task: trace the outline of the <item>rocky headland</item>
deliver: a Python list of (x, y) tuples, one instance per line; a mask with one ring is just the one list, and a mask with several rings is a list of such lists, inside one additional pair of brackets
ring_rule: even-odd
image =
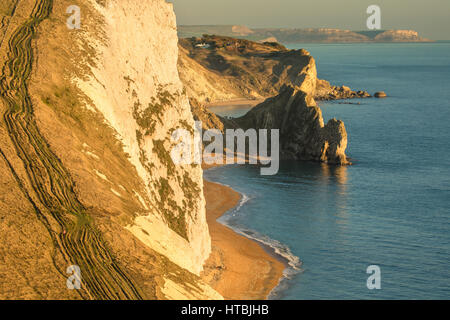
[(225, 101), (244, 98), (249, 99), (262, 99), (277, 95), (284, 85), (291, 85), (311, 94), (318, 100), (327, 100), (371, 97), (366, 91), (354, 91), (345, 86), (333, 86), (327, 81), (318, 79), (315, 60), (306, 49), (290, 50), (278, 43), (268, 42), (261, 43), (228, 37), (206, 35), (200, 38), (180, 39), (179, 67), (180, 77), (185, 86), (189, 99), (194, 99), (199, 103), (207, 104), (218, 101)]
[[(361, 90), (355, 91), (346, 86), (333, 86), (327, 80), (318, 79), (315, 59), (305, 50), (289, 50), (280, 44), (268, 42), (260, 43), (228, 37), (206, 36), (199, 38), (180, 39), (180, 51), (179, 66), (180, 76), (189, 95), (194, 116), (203, 123), (205, 128), (215, 128), (223, 131), (228, 128), (257, 129), (280, 129), (280, 156), (285, 159), (305, 160), (344, 165), (350, 163), (345, 153), (347, 145), (347, 135), (344, 123), (340, 120), (332, 119), (325, 125), (321, 110), (316, 101), (372, 97), (369, 93)], [(218, 117), (208, 110), (207, 105), (212, 102), (224, 100), (243, 99), (266, 99), (242, 117), (233, 119)]]
[(178, 33), (180, 38), (196, 37), (200, 37), (205, 34), (212, 34), (240, 38), (254, 41), (263, 42), (268, 40), (277, 42), (294, 44), (297, 43), (359, 43), (382, 42), (431, 42), (432, 40), (421, 37), (418, 32), (411, 30), (385, 30), (363, 31), (356, 31), (332, 28), (249, 28), (245, 26), (227, 25), (190, 26), (178, 26)]
[(317, 161), (332, 164), (337, 164), (341, 165), (350, 164), (345, 153), (347, 145), (347, 133), (343, 121), (334, 119), (329, 120), (325, 126), (321, 110), (314, 100), (313, 96), (302, 90), (300, 88), (286, 85), (280, 91), (279, 95), (268, 99), (251, 110), (244, 116), (236, 119), (228, 120), (227, 123), (231, 122), (237, 127), (245, 129), (280, 129), (280, 159), (287, 159)]

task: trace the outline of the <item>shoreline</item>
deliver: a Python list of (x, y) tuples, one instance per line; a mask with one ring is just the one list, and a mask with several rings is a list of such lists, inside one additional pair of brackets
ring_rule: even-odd
[(283, 278), (285, 269), (288, 268), (288, 261), (269, 246), (240, 234), (216, 220), (237, 206), (241, 199), (241, 194), (229, 187), (217, 183), (204, 180), (204, 191), (206, 202), (206, 215), (211, 237), (212, 247), (211, 255), (205, 263), (201, 278), (228, 300), (265, 300), (280, 283)]
[(244, 98), (241, 98), (237, 99), (220, 101), (216, 101), (211, 103), (206, 104), (206, 108), (222, 107), (227, 106), (238, 107), (249, 106), (253, 107), (265, 101), (267, 98), (248, 99)]

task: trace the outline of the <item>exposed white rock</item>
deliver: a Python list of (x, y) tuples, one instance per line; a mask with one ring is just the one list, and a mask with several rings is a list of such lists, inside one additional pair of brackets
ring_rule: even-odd
[[(147, 188), (145, 197), (137, 196), (144, 207), (149, 209), (147, 215), (137, 217), (133, 225), (128, 226), (129, 230), (145, 244), (164, 255), (182, 267), (196, 274), (200, 274), (204, 262), (210, 254), (211, 246), (205, 214), (205, 202), (203, 194), (202, 169), (198, 166), (177, 167), (167, 163), (164, 151), (170, 151), (171, 146), (170, 137), (173, 129), (184, 127), (195, 127), (189, 103), (182, 86), (177, 69), (178, 49), (177, 44), (176, 21), (172, 5), (162, 0), (143, 1), (129, 0), (113, 0), (105, 1), (105, 7), (92, 0), (91, 5), (95, 8), (102, 23), (96, 33), (81, 33), (80, 45), (87, 44), (94, 47), (97, 55), (95, 66), (90, 65), (92, 74), (86, 79), (74, 79), (78, 86), (89, 98), (96, 109), (103, 114), (107, 122), (116, 132), (138, 173), (145, 183)], [(186, 181), (193, 186), (189, 193), (186, 189)], [(149, 199), (148, 203), (143, 199)]]

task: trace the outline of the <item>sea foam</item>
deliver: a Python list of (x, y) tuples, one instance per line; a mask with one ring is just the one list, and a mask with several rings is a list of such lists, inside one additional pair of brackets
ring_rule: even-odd
[(288, 280), (292, 279), (294, 276), (302, 272), (302, 263), (300, 259), (292, 253), (288, 246), (276, 240), (233, 222), (233, 218), (239, 214), (242, 207), (251, 200), (251, 197), (241, 192), (241, 198), (238, 205), (227, 213), (218, 219), (219, 222), (230, 228), (237, 233), (243, 235), (243, 236), (259, 243), (268, 251), (271, 252), (287, 265), (283, 273), (283, 276), (280, 280), (278, 286), (273, 289), (269, 295), (268, 299), (273, 299), (278, 298), (282, 291), (288, 287)]

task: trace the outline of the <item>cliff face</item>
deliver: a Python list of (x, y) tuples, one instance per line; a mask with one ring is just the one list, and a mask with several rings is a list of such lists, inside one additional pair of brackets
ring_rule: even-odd
[[(219, 294), (202, 282), (198, 276), (210, 252), (210, 239), (206, 220), (201, 167), (196, 165), (174, 166), (170, 156), (172, 131), (178, 128), (193, 129), (194, 123), (189, 102), (179, 78), (176, 23), (172, 5), (163, 0), (142, 1), (128, 0), (22, 0), (9, 3), (19, 5), (13, 10), (9, 10), (8, 27), (0, 48), (1, 86), (0, 111), (22, 120), (21, 126), (14, 126), (18, 122), (1, 120), (0, 135), (1, 195), (12, 191), (14, 196), (0, 199), (0, 217), (8, 219), (9, 228), (0, 233), (10, 235), (0, 246), (2, 258), (0, 298), (104, 299), (192, 299), (221, 298)], [(83, 281), (83, 290), (67, 290), (65, 271), (70, 264), (80, 265)], [(66, 10), (71, 4), (81, 8), (81, 29), (70, 30), (66, 25)], [(32, 243), (24, 239), (35, 233), (39, 241)], [(27, 26), (32, 21), (36, 34)]]
[[(305, 50), (288, 50), (279, 44), (269, 43), (258, 43), (226, 37), (208, 36), (207, 37), (186, 39), (181, 42), (184, 51), (180, 59), (180, 73), (193, 103), (193, 112), (196, 118), (202, 122), (205, 128), (216, 128), (222, 131), (227, 128), (260, 129), (280, 129), (280, 156), (285, 159), (308, 160), (344, 165), (349, 164), (345, 152), (347, 145), (347, 133), (343, 122), (332, 118), (325, 126), (322, 113), (315, 101), (357, 98), (367, 98), (371, 95), (364, 91), (354, 91), (345, 86), (339, 87), (330, 85), (328, 81), (318, 79), (315, 59)], [(244, 98), (271, 97), (251, 110), (245, 115), (236, 119), (226, 119), (215, 116), (203, 105), (205, 101), (203, 97), (221, 98), (214, 93), (228, 87), (234, 94), (233, 98)], [(214, 81), (208, 82), (205, 75), (214, 76)], [(197, 70), (201, 70), (201, 75), (196, 76)], [(200, 68), (189, 68), (189, 66), (200, 66)], [(211, 94), (207, 87), (213, 88)], [(191, 60), (191, 64), (182, 62)], [(200, 85), (207, 82), (208, 86)]]
[(348, 163), (345, 152), (347, 145), (347, 133), (343, 122), (332, 118), (325, 126), (321, 110), (314, 101), (313, 96), (297, 87), (286, 86), (281, 89), (280, 94), (267, 100), (261, 104), (255, 107), (244, 116), (233, 121), (239, 127), (246, 129), (252, 128), (259, 129), (280, 129), (280, 159), (306, 160), (323, 162), (342, 165)]
[(106, 39), (96, 39), (95, 33), (86, 36), (93, 43), (97, 43), (98, 60), (95, 66), (91, 66), (92, 74), (87, 81), (78, 79), (79, 86), (92, 101), (96, 109), (103, 114), (106, 120), (116, 131), (130, 157), (130, 161), (136, 168), (146, 187), (143, 206), (149, 212), (144, 215), (140, 214), (128, 228), (142, 241), (183, 267), (197, 274), (202, 270), (203, 262), (210, 254), (210, 240), (205, 217), (205, 206), (202, 183), (202, 169), (198, 166), (188, 166), (180, 168), (172, 163), (170, 152), (172, 146), (171, 133), (178, 128), (192, 129), (194, 125), (189, 103), (179, 79), (177, 67), (178, 54), (175, 16), (171, 5), (162, 0), (154, 1), (110, 0), (105, 7), (96, 4), (96, 9), (104, 23), (102, 32), (106, 35)]
[[(317, 74), (315, 60), (308, 55), (308, 63), (304, 65), (300, 75), (293, 85), (286, 85), (281, 88), (278, 95), (268, 99), (252, 109), (245, 115), (232, 121), (233, 125), (246, 129), (252, 128), (257, 129), (280, 129), (280, 155), (282, 159), (308, 160), (344, 165), (348, 163), (345, 151), (347, 147), (347, 133), (343, 122), (332, 118), (325, 126), (321, 110), (317, 105), (314, 98), (317, 94), (318, 88), (323, 89), (327, 86), (317, 79)], [(341, 92), (353, 92), (349, 89)]]
[[(366, 91), (360, 91), (356, 92), (345, 86), (339, 87), (333, 86), (327, 81), (318, 79), (316, 63), (313, 57), (305, 50), (296, 50), (274, 49), (274, 44), (259, 44), (242, 40), (234, 42), (225, 37), (212, 37), (195, 41), (210, 43), (210, 48), (194, 50), (193, 57), (207, 67), (208, 60), (202, 57), (213, 54), (223, 56), (222, 64), (227, 64), (222, 73), (238, 63), (249, 68), (254, 59), (264, 65), (270, 65), (270, 68), (253, 69), (253, 75), (255, 79), (266, 79), (274, 85), (265, 90), (267, 95), (274, 92), (273, 96), (253, 108), (245, 115), (239, 118), (229, 119), (217, 117), (197, 101), (194, 102), (193, 112), (196, 118), (203, 122), (204, 128), (216, 128), (222, 131), (227, 128), (260, 129), (280, 129), (280, 157), (284, 159), (307, 160), (343, 165), (349, 164), (345, 151), (347, 147), (347, 133), (343, 122), (335, 119), (330, 120), (325, 126), (323, 119), (322, 112), (314, 100), (324, 100), (358, 98), (371, 97)], [(250, 82), (244, 82), (243, 77), (229, 77), (229, 81), (242, 88), (250, 87), (259, 90)], [(198, 90), (195, 83), (188, 83), (189, 91), (195, 94)], [(262, 53), (263, 50), (270, 50), (270, 53)], [(217, 39), (222, 39), (219, 46)], [(215, 41), (207, 42), (208, 38)], [(195, 73), (195, 69), (189, 71)]]
[(275, 95), (282, 86), (287, 83), (298, 84), (303, 84), (302, 76), (303, 66), (308, 64), (309, 57), (301, 50), (296, 51), (288, 50), (283, 46), (275, 43), (267, 43), (261, 44), (249, 41), (225, 37), (208, 36), (197, 39), (183, 39), (179, 41), (181, 46), (179, 66), (181, 79), (185, 85), (190, 98), (194, 98), (200, 102), (209, 102), (221, 100), (229, 100), (235, 98), (261, 98)]
[(189, 97), (201, 103), (205, 103), (243, 98), (252, 99), (260, 99), (277, 95), (284, 85), (291, 85), (311, 94), (320, 100), (362, 97), (370, 97), (368, 93), (362, 91), (356, 92), (346, 87), (338, 87), (330, 85), (327, 81), (317, 79), (316, 65), (313, 58), (306, 50), (289, 50), (278, 43), (260, 43), (227, 37), (213, 36), (207, 36), (200, 38), (180, 39), (180, 48), (179, 70), (181, 79), (185, 86)]

